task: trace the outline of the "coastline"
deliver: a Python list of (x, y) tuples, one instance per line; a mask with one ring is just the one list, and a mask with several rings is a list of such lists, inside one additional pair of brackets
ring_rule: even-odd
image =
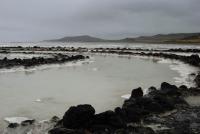
[[(162, 83), (160, 90), (152, 87), (148, 89), (151, 90), (150, 94), (143, 96), (142, 90), (138, 89), (133, 90), (132, 94), (130, 99), (126, 100), (121, 108), (117, 107), (114, 111), (107, 111), (99, 114), (95, 114), (93, 106), (87, 105), (78, 105), (80, 106), (69, 108), (76, 111), (70, 113), (70, 110), (67, 111), (63, 118), (59, 121), (57, 120), (55, 124), (57, 124), (56, 127), (49, 131), (51, 134), (64, 133), (120, 133), (129, 133), (133, 132), (146, 133), (158, 133), (160, 134), (165, 132), (167, 133), (178, 132), (182, 131), (177, 129), (178, 125), (188, 125), (186, 120), (181, 121), (176, 125), (172, 124), (178, 120), (171, 120), (171, 125), (169, 122), (169, 117), (175, 117), (178, 113), (184, 120), (184, 115), (182, 115), (182, 112), (186, 111), (191, 120), (189, 120), (193, 123), (198, 123), (196, 122), (199, 118), (199, 117), (194, 121), (191, 114), (199, 110), (199, 107), (189, 106), (184, 99), (187, 96), (200, 95), (199, 88), (200, 87), (188, 88), (185, 86), (177, 87), (173, 85), (166, 83)], [(156, 53), (130, 52), (126, 50), (116, 49), (118, 50), (99, 49), (94, 50), (90, 51), (92, 53), (107, 53), (123, 55), (129, 55), (150, 56), (178, 60), (193, 66), (199, 67), (199, 56), (183, 56), (172, 54)], [(171, 127), (170, 129), (164, 130), (160, 130), (157, 132), (145, 125), (162, 123), (158, 120), (165, 120), (161, 127)], [(161, 118), (159, 114), (176, 109), (178, 111), (171, 114)], [(89, 49), (83, 48), (77, 50), (73, 48), (67, 51), (76, 52), (83, 52), (87, 53)], [(196, 125), (195, 130), (190, 130), (190, 127), (187, 127), (187, 132), (200, 132)], [(196, 74), (195, 82), (199, 83), (199, 74)], [(154, 106), (158, 107), (162, 107), (159, 111), (154, 111)], [(147, 100), (148, 104), (153, 104), (149, 107), (145, 105)], [(13, 124), (9, 127), (13, 128), (17, 124)], [(163, 107), (163, 103), (163, 102), (168, 105)], [(136, 126), (132, 124), (129, 126), (130, 123), (136, 123)], [(95, 124), (95, 122), (97, 126), (91, 126), (91, 124)], [(131, 109), (136, 107), (137, 105), (138, 109)], [(155, 115), (157, 119), (152, 119)], [(74, 123), (75, 127), (70, 126)], [(154, 99), (158, 97), (160, 100)], [(143, 125), (144, 122), (148, 124)], [(83, 117), (78, 114), (84, 115)], [(133, 118), (130, 121), (129, 118)], [(82, 125), (86, 123), (86, 126)], [(135, 112), (138, 110), (140, 112)], [(29, 122), (28, 124), (33, 124)], [(173, 105), (170, 104), (173, 102)], [(87, 118), (83, 118), (86, 116)], [(135, 117), (139, 117), (138, 119)], [(70, 124), (69, 126), (66, 124)], [(143, 123), (140, 122), (143, 121)]]

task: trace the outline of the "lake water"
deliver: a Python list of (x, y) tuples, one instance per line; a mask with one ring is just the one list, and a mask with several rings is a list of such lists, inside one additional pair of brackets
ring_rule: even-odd
[(73, 105), (84, 104), (92, 104), (95, 108), (97, 112), (113, 109), (118, 106), (121, 106), (123, 102), (122, 95), (130, 93), (132, 89), (136, 88), (140, 86), (145, 89), (151, 86), (155, 86), (159, 87), (162, 82), (166, 81), (176, 85), (187, 84), (192, 84), (188, 78), (188, 74), (198, 71), (196, 70), (198, 69), (176, 61), (171, 61), (153, 58), (149, 58), (129, 56), (105, 55), (104, 54), (100, 55), (89, 54), (90, 58), (89, 60), (72, 63), (68, 63), (60, 65), (45, 65), (33, 68), (25, 69), (21, 67), (12, 69), (0, 69), (0, 97), (1, 99), (0, 104), (1, 108), (0, 115), (0, 125), (5, 117), (20, 117), (18, 116), (28, 117), (40, 120), (48, 119), (55, 115), (57, 115), (61, 117), (68, 108)]
[(74, 47), (79, 47), (96, 48), (100, 48), (98, 47), (107, 48), (107, 47), (110, 48), (122, 47), (133, 48), (142, 48), (147, 49), (151, 48), (160, 49), (177, 48), (196, 48), (200, 49), (200, 45), (190, 44), (154, 44), (136, 43), (103, 43), (96, 42), (98, 43), (93, 42), (89, 43), (69, 42), (52, 42), (54, 43), (48, 42), (28, 42), (26, 43), (0, 43), (0, 46), (36, 46), (53, 47), (57, 46)]

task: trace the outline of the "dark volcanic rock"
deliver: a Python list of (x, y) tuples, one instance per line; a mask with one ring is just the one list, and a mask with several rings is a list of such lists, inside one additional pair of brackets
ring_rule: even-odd
[(198, 87), (200, 87), (200, 74), (198, 74), (195, 79), (195, 82)]
[(49, 132), (49, 134), (85, 134), (84, 131), (78, 130), (69, 129), (62, 127), (58, 127), (51, 129)]
[(116, 130), (115, 133), (116, 134), (155, 134), (155, 133), (151, 128), (147, 127), (128, 127), (128, 128)]
[(17, 123), (10, 123), (8, 126), (8, 128), (15, 128), (19, 126), (19, 124)]
[(148, 89), (148, 92), (153, 92), (157, 90), (156, 87), (152, 86)]
[(92, 125), (93, 131), (95, 127), (95, 131), (97, 129), (103, 130), (101, 129), (105, 130), (103, 129), (123, 128), (127, 125), (126, 124), (123, 118), (114, 112), (112, 111), (108, 111), (98, 114), (95, 115), (93, 120)]
[(90, 105), (79, 105), (75, 107), (75, 106), (69, 108), (68, 110), (63, 117), (63, 119), (62, 119), (64, 127), (71, 129), (86, 128), (91, 125), (91, 123), (95, 113), (95, 109)]
[(53, 116), (50, 120), (50, 122), (54, 122), (56, 123), (61, 119), (59, 117), (55, 116)]
[(74, 55), (70, 56), (63, 54), (54, 54), (56, 55), (52, 55), (54, 56), (50, 58), (36, 57), (35, 57), (28, 59), (20, 59), (16, 58), (12, 59), (8, 59), (5, 57), (4, 59), (0, 59), (0, 68), (9, 68), (17, 66), (23, 66), (27, 68), (28, 67), (36, 66), (46, 64), (59, 64), (71, 61), (75, 61), (84, 59), (88, 58), (86, 55), (86, 57), (82, 55)]
[(200, 62), (200, 58), (199, 55), (191, 55), (188, 59), (188, 63), (193, 64), (191, 65), (199, 66)]
[(26, 120), (22, 122), (21, 123), (22, 126), (32, 125), (35, 121), (36, 120)]
[[(164, 82), (161, 85), (160, 90), (158, 90), (154, 87), (149, 88), (149, 94), (144, 96), (141, 88), (134, 89), (130, 98), (124, 101), (122, 108), (118, 107), (113, 111), (108, 111), (100, 113), (95, 115), (95, 111), (93, 107), (89, 105), (79, 105), (75, 107), (71, 107), (65, 114), (62, 120), (58, 122), (55, 128), (50, 131), (50, 134), (72, 134), (76, 133), (91, 134), (187, 134), (200, 133), (200, 111), (200, 107), (190, 107), (184, 99), (185, 96), (192, 94), (196, 94), (200, 92), (198, 88), (188, 88), (183, 85), (178, 88), (174, 85)], [(160, 124), (160, 127), (164, 127), (166, 129), (155, 130), (155, 132), (150, 128), (145, 127), (141, 125), (141, 120), (145, 124)], [(141, 127), (135, 127), (139, 125)]]
[(174, 85), (169, 84), (169, 83), (164, 82), (161, 84), (161, 88), (160, 89), (161, 93), (165, 94), (166, 95), (180, 95), (179, 91), (178, 93), (178, 88)]
[(136, 89), (133, 89), (131, 94), (131, 98), (136, 98), (144, 96), (143, 95), (143, 91), (141, 87), (140, 87)]
[(179, 88), (179, 89), (184, 90), (188, 90), (188, 87), (185, 85), (181, 85)]

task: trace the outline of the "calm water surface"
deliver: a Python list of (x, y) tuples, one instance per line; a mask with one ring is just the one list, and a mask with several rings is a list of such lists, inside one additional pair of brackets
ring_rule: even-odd
[(91, 55), (92, 58), (88, 61), (75, 63), (68, 63), (60, 65), (48, 65), (27, 69), (20, 68), (10, 69), (0, 69), (0, 104), (1, 108), (0, 115), (0, 125), (5, 117), (13, 117), (18, 116), (28, 117), (40, 120), (48, 119), (55, 115), (62, 116), (64, 113), (70, 106), (75, 105), (88, 103), (93, 105), (98, 113), (106, 110), (113, 109), (118, 106), (121, 106), (123, 102), (122, 95), (130, 93), (132, 89), (136, 88), (140, 86), (144, 89), (153, 86), (159, 87), (162, 81), (169, 82), (173, 84), (180, 85), (180, 81), (176, 80), (184, 76), (177, 68), (183, 67), (189, 70), (193, 70), (188, 66), (183, 66), (183, 64), (166, 63), (164, 64), (157, 59), (126, 56), (106, 55)]
[(26, 116), (41, 119), (49, 118), (54, 115), (63, 115), (63, 114), (69, 106), (76, 105), (82, 103), (88, 103), (93, 105), (96, 109), (99, 112), (113, 108), (122, 104), (123, 100), (121, 99), (121, 95), (130, 93), (132, 89), (141, 86), (147, 88), (152, 85), (159, 86), (161, 82), (165, 81), (175, 83), (173, 78), (179, 76), (178, 72), (169, 69), (169, 64), (159, 64), (150, 60), (131, 57), (105, 56), (93, 56), (92, 62), (86, 62), (82, 64), (77, 64), (69, 66), (69, 64), (52, 66), (51, 68), (39, 67), (34, 70), (7, 72), (0, 73), (0, 97), (1, 99), (0, 104), (1, 108), (0, 117), (2, 119), (8, 116)]

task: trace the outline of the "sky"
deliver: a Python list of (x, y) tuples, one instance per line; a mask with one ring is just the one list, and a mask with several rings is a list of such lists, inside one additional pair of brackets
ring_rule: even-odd
[(109, 39), (118, 39), (126, 37), (133, 37), (143, 35), (147, 35), (171, 33), (181, 33), (200, 32), (200, 0), (0, 0), (0, 41), (36, 41), (60, 38), (65, 36), (88, 35)]

